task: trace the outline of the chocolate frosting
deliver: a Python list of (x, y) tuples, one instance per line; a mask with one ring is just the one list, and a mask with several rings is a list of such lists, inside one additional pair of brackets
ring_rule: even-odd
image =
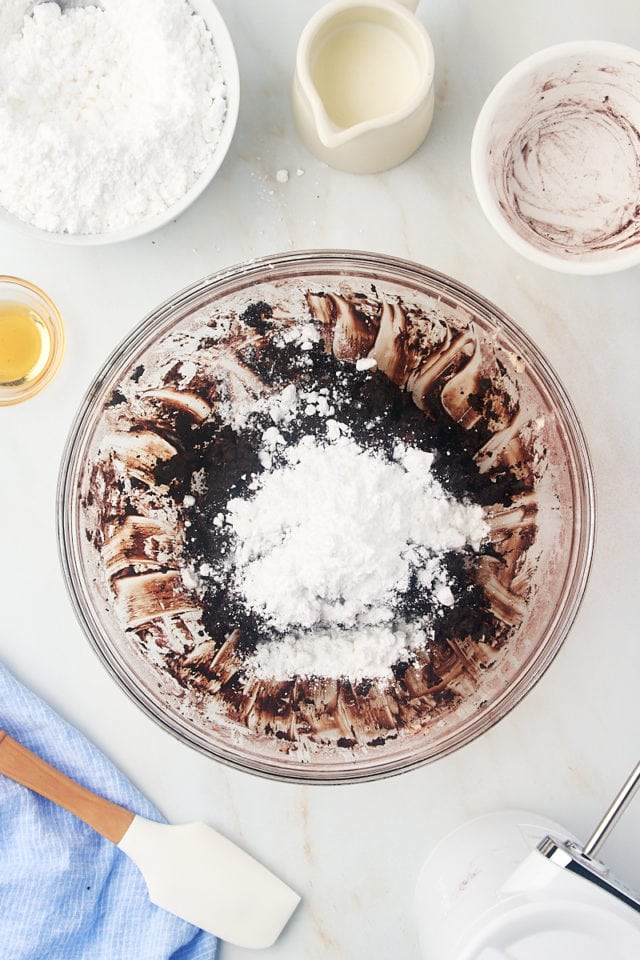
[[(518, 634), (531, 602), (531, 566), (537, 562), (538, 490), (544, 459), (539, 426), (522, 408), (516, 367), (519, 360), (484, 342), (470, 317), (446, 307), (432, 309), (370, 289), (365, 294), (342, 284), (338, 290), (308, 289), (294, 310), (287, 290), (273, 289), (271, 300), (253, 300), (169, 336), (132, 367), (104, 409), (83, 488), (82, 511), (88, 557), (108, 604), (114, 608), (135, 661), (156, 676), (171, 709), (204, 725), (264, 744), (269, 751), (300, 758), (330, 748), (355, 754), (427, 730), (446, 716), (474, 713), (503, 684), (509, 658), (519, 665)], [(448, 491), (458, 498), (467, 496), (484, 505), (491, 530), (490, 541), (478, 557), (463, 553), (447, 556), (448, 573), (457, 585), (459, 601), (435, 620), (435, 637), (412, 663), (397, 663), (391, 683), (295, 677), (273, 682), (255, 679), (245, 669), (245, 654), (261, 637), (262, 626), (238, 607), (232, 593), (205, 586), (194, 573), (200, 561), (225, 545), (216, 534), (213, 518), (231, 491), (240, 492), (247, 476), (261, 469), (254, 436), (247, 425), (234, 423), (234, 414), (248, 401), (280, 391), (287, 383), (326, 385), (339, 377), (348, 398), (340, 412), (358, 436), (384, 448), (400, 439), (437, 453), (434, 468)], [(299, 339), (277, 338), (308, 324), (317, 338), (302, 351)], [(430, 601), (416, 588), (402, 600), (410, 617)], [(363, 356), (376, 359), (379, 372), (358, 371), (354, 363)], [(186, 505), (194, 489), (202, 492), (197, 511)]]

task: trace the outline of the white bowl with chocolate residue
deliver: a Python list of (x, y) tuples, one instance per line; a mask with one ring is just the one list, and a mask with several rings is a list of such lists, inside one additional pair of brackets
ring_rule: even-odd
[(471, 150), (471, 170), (478, 200), (491, 225), (512, 248), (535, 263), (562, 272), (587, 275), (604, 274), (626, 269), (640, 263), (640, 51), (621, 44), (595, 41), (575, 41), (543, 49), (516, 65), (499, 81), (486, 100), (476, 121)]

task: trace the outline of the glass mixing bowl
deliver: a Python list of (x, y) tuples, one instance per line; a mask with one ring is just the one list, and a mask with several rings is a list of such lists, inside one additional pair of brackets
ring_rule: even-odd
[[(595, 514), (592, 472), (584, 437), (573, 408), (552, 369), (523, 331), (495, 306), (461, 284), (427, 268), (399, 259), (345, 251), (311, 251), (248, 262), (192, 285), (150, 314), (111, 355), (91, 386), (72, 427), (61, 469), (58, 496), (59, 544), (65, 579), (83, 629), (104, 664), (132, 699), (165, 729), (205, 754), (246, 771), (287, 781), (336, 783), (372, 779), (404, 771), (447, 754), (486, 731), (519, 702), (549, 666), (573, 622), (585, 588), (593, 550)], [(211, 597), (186, 570), (185, 553), (195, 497), (172, 494), (173, 463), (190, 464), (192, 437), (215, 436), (244, 397), (273, 389), (260, 357), (273, 333), (302, 328), (314, 328), (338, 363), (350, 363), (369, 351), (392, 382), (411, 392), (427, 421), (437, 420), (466, 448), (474, 477), (481, 485), (490, 532), (487, 547), (472, 562), (474, 598), (452, 633), (385, 682), (291, 676), (280, 682), (259, 680), (245, 671), (234, 621), (214, 631), (208, 607)], [(487, 614), (482, 631), (471, 627), (480, 609)], [(435, 456), (445, 461), (452, 452), (443, 441)], [(500, 498), (496, 492), (506, 481), (509, 494)]]

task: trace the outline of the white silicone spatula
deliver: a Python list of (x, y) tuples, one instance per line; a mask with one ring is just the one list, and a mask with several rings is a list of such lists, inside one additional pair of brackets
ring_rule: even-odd
[(247, 948), (264, 948), (274, 943), (300, 900), (296, 893), (258, 862), (206, 824), (169, 825), (151, 821), (97, 795), (70, 779), (14, 740), (5, 731), (0, 731), (0, 772), (17, 782), (63, 807), (120, 848), (139, 868), (146, 882), (152, 902), (224, 940)]

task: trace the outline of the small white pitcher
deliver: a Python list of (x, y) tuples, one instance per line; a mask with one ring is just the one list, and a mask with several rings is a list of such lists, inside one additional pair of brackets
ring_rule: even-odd
[(351, 173), (377, 173), (397, 165), (409, 157), (422, 144), (431, 124), (434, 105), (434, 55), (431, 40), (425, 28), (414, 15), (419, 0), (332, 0), (309, 20), (301, 35), (298, 45), (292, 95), (293, 113), (300, 136), (311, 152), (331, 166)]

